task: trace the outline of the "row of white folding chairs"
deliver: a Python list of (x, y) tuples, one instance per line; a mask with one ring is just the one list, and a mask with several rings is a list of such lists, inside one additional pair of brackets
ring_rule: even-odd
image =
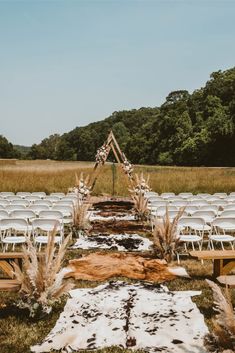
[(33, 235), (33, 240), (36, 245), (39, 245), (39, 250), (41, 250), (42, 244), (46, 244), (48, 242), (48, 238), (49, 232), (56, 231), (55, 239), (55, 243), (61, 244), (63, 240), (64, 233), (64, 229), (63, 222), (57, 218), (43, 218), (33, 219), (30, 224), (26, 219), (20, 218), (4, 218), (0, 220), (0, 233), (3, 250), (4, 251), (8, 250), (8, 246), (11, 245), (13, 251), (16, 245), (21, 245), (27, 243), (27, 237), (29, 238)]
[(228, 203), (225, 201), (215, 201), (211, 203), (201, 200), (203, 201), (198, 201), (194, 200), (196, 201), (185, 202), (179, 201), (174, 201), (170, 203), (169, 203), (165, 201), (160, 201), (150, 202), (148, 203), (148, 207), (151, 212), (154, 212), (157, 208), (162, 207), (167, 207), (165, 206), (172, 207), (180, 208), (184, 207), (189, 209), (192, 208), (196, 207), (199, 209), (208, 208), (212, 207), (213, 208), (217, 208), (218, 212), (223, 210), (234, 209), (235, 209), (235, 201), (232, 203)]
[(77, 195), (76, 194), (71, 192), (66, 194), (61, 192), (55, 192), (51, 193), (48, 195), (44, 192), (31, 192), (33, 193), (27, 192), (17, 192), (16, 194), (13, 192), (0, 192), (0, 199), (3, 198), (5, 199), (10, 198), (14, 198), (18, 197), (22, 199), (24, 199), (28, 197), (34, 197), (42, 199), (49, 198), (55, 198), (60, 199), (64, 198), (77, 197)]
[[(218, 217), (216, 216), (231, 217), (235, 216), (235, 204), (233, 205), (228, 205), (231, 207), (226, 208), (222, 211), (219, 211), (219, 207), (215, 205), (209, 205), (203, 206), (200, 208), (197, 206), (187, 206), (182, 208), (182, 209), (186, 215), (190, 216), (191, 215), (199, 215), (208, 219), (208, 223), (212, 219)], [(180, 209), (180, 208), (174, 205), (171, 205), (166, 208), (166, 206), (161, 206), (154, 208), (151, 209), (151, 216), (153, 217), (157, 216), (158, 217), (162, 217), (166, 215), (167, 209), (171, 220), (171, 218), (176, 216)]]
[(67, 206), (76, 207), (76, 205), (73, 200), (60, 200), (56, 202), (53, 202), (49, 200), (37, 200), (33, 202), (29, 202), (28, 200), (15, 200), (11, 202), (7, 200), (0, 200), (0, 209), (15, 208), (18, 206), (21, 208), (28, 208), (32, 206), (33, 205), (44, 205), (50, 207), (50, 208), (56, 205)]
[(146, 192), (145, 195), (146, 198), (155, 197), (160, 197), (164, 199), (169, 199), (177, 197), (185, 199), (188, 199), (196, 197), (200, 198), (205, 199), (212, 197), (215, 197), (223, 199), (230, 197), (235, 198), (235, 192), (232, 192), (229, 194), (221, 192), (213, 193), (215, 194), (204, 193), (200, 193), (194, 194), (190, 192), (184, 192), (177, 194), (176, 194), (172, 192), (161, 193), (160, 195), (156, 192)]
[(73, 223), (74, 211), (72, 207), (70, 206), (56, 205), (52, 208), (51, 209), (47, 206), (41, 205), (33, 205), (29, 208), (20, 208), (16, 207), (5, 209), (0, 209), (0, 218), (13, 217), (21, 218), (29, 220), (37, 217), (42, 218), (48, 218), (53, 217), (62, 218), (64, 223), (66, 224)]

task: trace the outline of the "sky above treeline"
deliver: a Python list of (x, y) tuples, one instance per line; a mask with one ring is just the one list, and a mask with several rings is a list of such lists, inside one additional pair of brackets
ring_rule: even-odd
[(230, 68), (235, 65), (235, 1), (223, 0), (154, 0), (114, 0), (72, 1), (68, 0), (40, 1), (34, 0), (22, 1), (0, 0), (0, 133), (9, 139), (14, 144), (29, 145), (40, 142), (44, 138), (55, 133), (61, 134), (75, 128), (107, 117), (115, 111), (145, 107), (153, 107), (161, 105), (170, 91), (181, 89), (192, 91), (203, 86), (208, 79), (211, 72)]

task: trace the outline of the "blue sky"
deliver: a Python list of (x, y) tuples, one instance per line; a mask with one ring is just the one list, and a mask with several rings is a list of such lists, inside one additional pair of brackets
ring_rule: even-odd
[(63, 133), (72, 129), (109, 116), (114, 111), (138, 108), (145, 106), (159, 106), (171, 90), (186, 89), (191, 92), (205, 84), (211, 72), (235, 66), (235, 1), (201, 0), (127, 1), (129, 0), (83, 1), (42, 1), (31, 0), (25, 1), (0, 1), (0, 134), (4, 135), (14, 144), (32, 145), (53, 133)]

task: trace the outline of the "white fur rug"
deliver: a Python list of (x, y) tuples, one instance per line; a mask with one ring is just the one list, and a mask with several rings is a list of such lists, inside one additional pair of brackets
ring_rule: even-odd
[(130, 284), (123, 282), (110, 282), (92, 289), (77, 289), (70, 292), (72, 297), (68, 301), (55, 326), (42, 344), (31, 347), (32, 352), (39, 353), (60, 350), (64, 352), (71, 352), (83, 349), (96, 349), (113, 346), (118, 346), (122, 348), (141, 349), (151, 352), (178, 353), (205, 353), (206, 351), (203, 346), (203, 336), (209, 332), (202, 315), (190, 297), (201, 293), (199, 292), (169, 292), (165, 286), (142, 283)]
[(99, 234), (95, 235), (80, 237), (72, 247), (73, 250), (78, 248), (83, 249), (106, 249), (118, 251), (146, 251), (150, 249), (152, 242), (148, 239), (137, 234), (120, 234), (102, 235)]

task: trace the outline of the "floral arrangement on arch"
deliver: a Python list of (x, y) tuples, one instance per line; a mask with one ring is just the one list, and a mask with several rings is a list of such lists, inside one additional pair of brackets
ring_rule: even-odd
[(139, 194), (140, 193), (144, 195), (147, 192), (151, 191), (151, 189), (149, 185), (149, 181), (150, 177), (149, 174), (146, 179), (144, 176), (142, 171), (140, 175), (136, 174), (135, 173), (134, 180), (135, 184), (133, 190), (132, 190), (135, 194)]
[(131, 180), (132, 178), (132, 174), (134, 170), (133, 166), (127, 159), (124, 153), (122, 153), (123, 160), (122, 167), (124, 171), (128, 176)]
[(81, 173), (79, 178), (77, 174), (75, 174), (76, 182), (76, 186), (72, 188), (69, 189), (70, 192), (74, 192), (78, 197), (79, 201), (83, 201), (89, 197), (91, 192), (91, 186), (89, 186), (89, 176), (87, 176), (84, 180), (83, 173)]
[(96, 163), (100, 164), (104, 164), (108, 156), (110, 149), (109, 145), (105, 143), (99, 148), (98, 149), (95, 157)]

